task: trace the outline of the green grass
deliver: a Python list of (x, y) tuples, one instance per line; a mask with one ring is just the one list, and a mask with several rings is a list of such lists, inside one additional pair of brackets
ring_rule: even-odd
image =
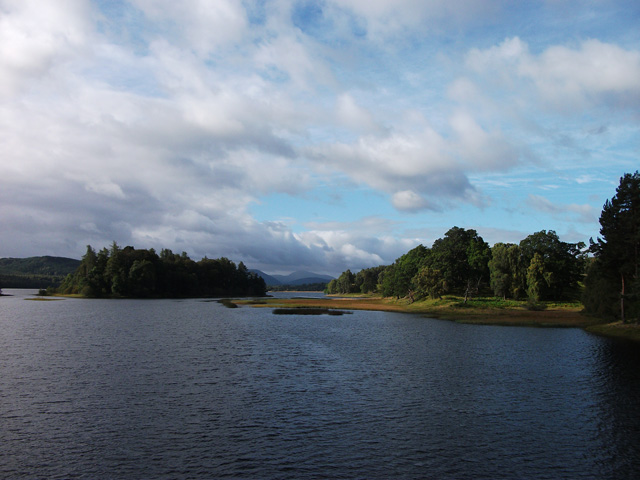
[(640, 342), (640, 324), (624, 324), (621, 322), (614, 322), (612, 323), (590, 326), (585, 329), (591, 333), (598, 335), (616, 338), (628, 340), (635, 342)]

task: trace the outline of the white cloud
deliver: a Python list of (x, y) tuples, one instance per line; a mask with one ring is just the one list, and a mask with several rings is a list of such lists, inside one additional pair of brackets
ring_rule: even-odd
[(392, 203), (395, 208), (400, 211), (413, 212), (429, 209), (434, 209), (430, 203), (422, 196), (410, 190), (404, 190), (393, 194), (392, 199)]
[(553, 215), (560, 218), (565, 218), (574, 219), (579, 222), (586, 223), (593, 223), (597, 222), (599, 212), (595, 208), (590, 205), (586, 204), (581, 205), (577, 204), (561, 204), (552, 202), (546, 198), (538, 195), (529, 194), (527, 200), (527, 205), (535, 210)]
[(308, 155), (325, 168), (329, 165), (334, 169), (347, 174), (354, 182), (366, 184), (373, 188), (391, 194), (393, 206), (400, 211), (440, 210), (443, 204), (455, 198), (478, 205), (485, 203), (466, 175), (471, 172), (496, 171), (506, 171), (516, 165), (520, 158), (520, 151), (508, 142), (499, 131), (488, 132), (480, 126), (469, 113), (458, 112), (450, 118), (451, 133), (447, 138), (426, 124), (419, 130), (413, 132), (410, 127), (399, 126), (402, 130), (382, 134), (361, 136), (355, 143), (337, 143), (309, 148)]
[(348, 127), (357, 132), (372, 133), (381, 131), (382, 129), (374, 119), (370, 111), (358, 105), (354, 99), (350, 94), (345, 93), (337, 96), (336, 109), (336, 116), (339, 123)]
[[(170, 0), (132, 0), (132, 3), (145, 13), (153, 22), (161, 22), (164, 26), (171, 25), (176, 45), (184, 49), (193, 51), (200, 56), (206, 56), (214, 52), (221, 46), (240, 41), (247, 32), (248, 24), (245, 11), (240, 1), (228, 0), (217, 0), (213, 2), (202, 0), (191, 0), (188, 5)], [(166, 29), (162, 37), (167, 38)]]
[(591, 105), (606, 104), (622, 108), (636, 108), (640, 101), (640, 51), (626, 49), (594, 39), (583, 41), (578, 48), (574, 49), (559, 45), (550, 46), (538, 55), (531, 53), (528, 45), (517, 37), (507, 39), (499, 45), (485, 50), (473, 49), (468, 53), (466, 60), (467, 67), (488, 77), (492, 81), (498, 81), (509, 89), (520, 90), (527, 88), (527, 82), (531, 82), (535, 91), (550, 109), (562, 110), (587, 107)]
[(499, 131), (487, 132), (480, 126), (470, 114), (463, 112), (458, 112), (451, 117), (451, 125), (456, 137), (456, 141), (452, 147), (463, 161), (474, 171), (506, 171), (517, 164), (520, 154), (504, 137)]
[(317, 85), (336, 85), (331, 71), (322, 58), (306, 38), (293, 32), (289, 35), (285, 32), (273, 38), (267, 39), (260, 44), (254, 55), (255, 64), (267, 76), (276, 76), (275, 80), (280, 80), (277, 75), (284, 75), (293, 87), (305, 90), (310, 90)]
[(0, 8), (0, 97), (15, 94), (25, 88), (31, 79), (38, 79), (46, 75), (48, 71), (67, 60), (78, 50), (82, 50), (89, 40), (89, 15), (87, 3), (81, 0), (66, 0), (58, 2), (42, 2), (35, 0), (1, 0)]

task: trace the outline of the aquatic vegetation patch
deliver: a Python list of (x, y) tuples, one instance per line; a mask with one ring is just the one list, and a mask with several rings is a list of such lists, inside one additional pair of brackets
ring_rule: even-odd
[(345, 314), (351, 314), (352, 312), (344, 310), (340, 310), (325, 308), (293, 307), (295, 308), (275, 308), (272, 312), (273, 314), (278, 315), (332, 315), (337, 316)]
[(25, 300), (34, 301), (57, 301), (64, 300), (61, 298), (47, 298), (39, 297), (35, 297), (33, 298), (25, 298)]
[(223, 305), (227, 308), (238, 308), (238, 305), (230, 300), (231, 299), (221, 299), (217, 302)]

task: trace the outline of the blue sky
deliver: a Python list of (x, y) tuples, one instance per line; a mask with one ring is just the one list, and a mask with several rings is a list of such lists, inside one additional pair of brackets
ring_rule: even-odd
[(56, 1), (0, 0), (0, 223), (0, 257), (43, 255), (81, 256), (89, 243), (98, 249), (111, 243), (185, 251), (193, 258), (225, 256), (273, 274), (302, 269), (331, 274), (389, 263), (419, 243), (429, 246), (453, 226), (476, 229), (487, 242), (517, 242), (540, 229), (555, 230), (565, 242), (585, 241), (598, 235), (598, 218), (604, 201), (614, 195), (620, 176), (640, 166), (640, 3), (633, 1), (334, 0), (316, 1), (286, 0), (261, 1), (83, 0)]

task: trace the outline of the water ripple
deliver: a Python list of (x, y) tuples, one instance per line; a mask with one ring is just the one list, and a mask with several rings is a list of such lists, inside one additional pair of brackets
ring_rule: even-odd
[(640, 472), (640, 357), (637, 347), (588, 335), (582, 331), (471, 326), (379, 312), (355, 312), (351, 316), (314, 318), (301, 316), (273, 317), (264, 309), (226, 309), (215, 302), (183, 301), (100, 301), (26, 302), (6, 296), (0, 305), (0, 477), (5, 478), (437, 478), (599, 478), (603, 479), (636, 478)]

